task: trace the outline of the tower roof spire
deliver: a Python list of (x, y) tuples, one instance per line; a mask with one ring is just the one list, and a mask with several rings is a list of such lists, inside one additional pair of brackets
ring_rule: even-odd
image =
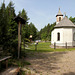
[(63, 16), (63, 15), (60, 10), (60, 7), (58, 13), (56, 16), (56, 17), (59, 16)]

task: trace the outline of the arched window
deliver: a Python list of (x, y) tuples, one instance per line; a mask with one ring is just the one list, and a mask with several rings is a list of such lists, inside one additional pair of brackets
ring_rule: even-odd
[(59, 21), (61, 21), (61, 17), (59, 17)]
[(75, 41), (75, 32), (73, 35), (73, 41)]
[(57, 36), (57, 41), (60, 41), (60, 33), (58, 31)]

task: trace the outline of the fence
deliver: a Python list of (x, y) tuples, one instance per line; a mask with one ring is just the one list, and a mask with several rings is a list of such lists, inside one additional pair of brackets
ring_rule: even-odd
[(54, 49), (59, 48), (67, 48), (65, 49), (70, 48), (71, 48), (75, 47), (75, 42), (71, 42), (59, 43), (54, 42), (53, 44), (54, 48)]

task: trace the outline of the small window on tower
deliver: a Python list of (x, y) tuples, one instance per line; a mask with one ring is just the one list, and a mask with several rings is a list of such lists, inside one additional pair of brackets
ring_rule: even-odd
[(59, 17), (59, 21), (61, 21), (61, 17)]

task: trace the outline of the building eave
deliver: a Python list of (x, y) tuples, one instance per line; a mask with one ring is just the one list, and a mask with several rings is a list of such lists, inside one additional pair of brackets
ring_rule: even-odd
[(54, 29), (57, 28), (75, 28), (75, 26), (58, 26), (54, 27)]

